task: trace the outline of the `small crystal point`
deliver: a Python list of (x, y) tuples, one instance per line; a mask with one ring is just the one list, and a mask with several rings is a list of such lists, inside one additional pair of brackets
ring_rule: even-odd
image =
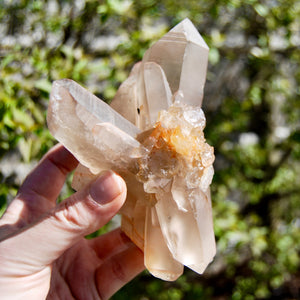
[(216, 247), (214, 235), (213, 225), (213, 221), (211, 203), (210, 191), (208, 189), (205, 193), (201, 188), (197, 188), (190, 195), (190, 202), (192, 205), (192, 210), (198, 226), (199, 233), (199, 237), (202, 245), (201, 251), (202, 263), (199, 261), (195, 263), (186, 265), (198, 273), (203, 273), (207, 266), (213, 259), (216, 253)]
[(154, 124), (158, 118), (159, 112), (164, 109), (167, 110), (172, 103), (172, 96), (170, 88), (165, 75), (161, 67), (157, 63), (149, 62), (144, 64), (144, 73), (145, 87), (147, 99), (151, 99), (151, 101), (148, 101), (150, 122)]
[(137, 124), (138, 115), (139, 115), (137, 100), (137, 88), (136, 86), (139, 70), (141, 66), (141, 63), (136, 63), (133, 68), (131, 72), (129, 77), (122, 83), (117, 92), (110, 105), (113, 109), (133, 124)]
[(186, 18), (168, 32), (170, 33), (168, 34), (174, 34), (176, 33), (180, 35), (184, 35), (186, 40), (193, 43), (198, 45), (204, 48), (208, 51), (209, 49), (207, 45), (202, 37), (191, 21), (187, 18)]
[(145, 265), (148, 270), (155, 276), (168, 281), (173, 281), (177, 279), (183, 272), (183, 265), (175, 260), (172, 253), (170, 251), (165, 242), (158, 219), (155, 207), (147, 207), (146, 221), (145, 234), (145, 245), (144, 249), (145, 255)]

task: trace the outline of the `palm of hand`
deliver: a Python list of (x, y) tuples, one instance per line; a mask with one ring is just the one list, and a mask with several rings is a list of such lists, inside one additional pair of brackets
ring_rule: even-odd
[(92, 240), (88, 240), (84, 239), (68, 250), (53, 264), (52, 277), (50, 289), (48, 296), (49, 299), (86, 299), (86, 295), (90, 295), (90, 299), (106, 299), (105, 295), (111, 295), (118, 290), (120, 286), (124, 285), (128, 280), (125, 268), (124, 263), (131, 265), (133, 262), (131, 258), (137, 250), (125, 235), (118, 229)]

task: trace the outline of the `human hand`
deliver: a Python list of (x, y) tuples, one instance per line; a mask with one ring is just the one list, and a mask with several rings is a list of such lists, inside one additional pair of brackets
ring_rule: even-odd
[(66, 175), (76, 167), (77, 161), (63, 146), (57, 145), (45, 155), (39, 164), (26, 179), (17, 196), (10, 205), (0, 221), (0, 287), (1, 299), (83, 299), (107, 299), (119, 289), (144, 269), (143, 260), (143, 253), (118, 229), (99, 237), (89, 240), (83, 237), (100, 228), (110, 220), (118, 211), (124, 203), (126, 196), (126, 186), (124, 182), (118, 175), (109, 171), (103, 174), (89, 186), (66, 199), (57, 205), (56, 200), (65, 181)]

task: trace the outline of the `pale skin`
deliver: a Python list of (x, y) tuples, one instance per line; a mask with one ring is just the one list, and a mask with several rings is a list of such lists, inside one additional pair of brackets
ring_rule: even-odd
[(76, 167), (77, 161), (63, 146), (58, 145), (49, 151), (34, 170), (28, 175), (17, 196), (12, 202), (3, 216), (0, 220), (0, 289), (1, 299), (77, 299), (81, 300), (92, 299), (108, 299), (118, 290), (144, 269), (143, 258), (143, 253), (118, 229), (88, 241), (85, 236), (102, 227), (117, 213), (124, 203), (126, 196), (126, 186), (121, 177), (110, 171), (101, 174), (91, 185), (67, 198), (61, 203), (57, 205), (56, 200), (66, 179), (67, 174)]

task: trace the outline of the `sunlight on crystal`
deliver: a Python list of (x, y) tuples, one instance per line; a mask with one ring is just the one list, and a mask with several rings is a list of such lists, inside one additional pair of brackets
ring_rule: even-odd
[(201, 274), (212, 260), (216, 252), (209, 185), (210, 187), (214, 172), (212, 165), (214, 161), (213, 147), (207, 144), (203, 132), (206, 122), (201, 106), (205, 81), (208, 55), (208, 47), (190, 20), (185, 19), (153, 45), (145, 54), (142, 62), (136, 64), (127, 80), (121, 85), (110, 106), (71, 80), (66, 79), (53, 82), (47, 119), (49, 128), (54, 137), (73, 153), (80, 163), (74, 174), (72, 186), (78, 191), (93, 180), (103, 169), (113, 169), (123, 177), (127, 185), (127, 199), (120, 212), (122, 216), (121, 227), (134, 243), (144, 251), (145, 266), (155, 276), (168, 281), (176, 280), (183, 272), (184, 265)]

